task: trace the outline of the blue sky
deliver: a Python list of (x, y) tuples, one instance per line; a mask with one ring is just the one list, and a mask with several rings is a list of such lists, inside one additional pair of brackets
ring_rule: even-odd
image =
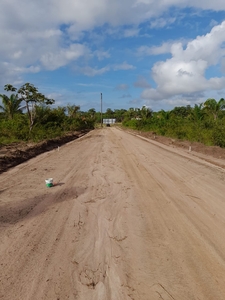
[(225, 0), (181, 0), (40, 0), (0, 0), (0, 93), (4, 93), (3, 86), (8, 83), (12, 84), (18, 87), (27, 82), (33, 83), (43, 94), (56, 100), (56, 105), (64, 106), (68, 104), (80, 105), (82, 110), (93, 108), (100, 111), (100, 93), (103, 93), (103, 110), (147, 106), (156, 111), (163, 109), (170, 110), (177, 106), (192, 105), (203, 102), (208, 98), (212, 97), (218, 100), (225, 96)]

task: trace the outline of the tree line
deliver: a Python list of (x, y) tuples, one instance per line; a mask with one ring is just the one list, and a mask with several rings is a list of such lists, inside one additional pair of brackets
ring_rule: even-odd
[(142, 116), (140, 119), (140, 111), (132, 108), (130, 110), (131, 118), (127, 118), (123, 121), (123, 125), (137, 130), (148, 131), (153, 131), (160, 135), (185, 140), (200, 142), (206, 145), (214, 145), (222, 147), (225, 147), (225, 101), (222, 97), (219, 101), (211, 98), (200, 104), (195, 104), (193, 108), (190, 105), (177, 107), (169, 111), (162, 110), (155, 112), (149, 109), (148, 116)]
[(156, 112), (145, 106), (141, 108), (117, 109), (113, 110), (109, 107), (102, 115), (93, 108), (85, 112), (80, 110), (80, 106), (76, 104), (56, 107), (52, 108), (51, 105), (55, 103), (54, 99), (50, 99), (38, 91), (34, 84), (26, 83), (18, 89), (9, 84), (5, 85), (4, 90), (12, 94), (8, 95), (4, 94), (0, 94), (2, 101), (0, 108), (0, 143), (2, 144), (20, 141), (38, 141), (60, 136), (66, 134), (67, 132), (85, 129), (91, 129), (101, 122), (102, 118), (115, 118), (117, 123), (121, 123), (123, 126), (142, 131), (153, 131), (160, 135), (186, 140), (201, 142), (207, 145), (216, 145), (221, 147), (225, 147), (225, 101), (222, 97), (218, 102), (214, 99), (207, 99), (204, 103), (196, 104), (193, 108), (189, 105), (185, 106), (177, 107), (169, 111), (161, 110)]
[(52, 108), (51, 105), (55, 103), (55, 99), (50, 99), (43, 94), (39, 92), (37, 87), (27, 82), (18, 89), (10, 84), (4, 85), (4, 90), (11, 93), (9, 96), (5, 94), (0, 94), (0, 97), (2, 101), (2, 105), (0, 105), (0, 144), (5, 144), (22, 141), (32, 141), (36, 142), (42, 140), (61, 136), (72, 131), (78, 131), (86, 129), (93, 129), (95, 122), (94, 118), (89, 113), (88, 117), (85, 112), (80, 111), (80, 105), (69, 105), (62, 107)]

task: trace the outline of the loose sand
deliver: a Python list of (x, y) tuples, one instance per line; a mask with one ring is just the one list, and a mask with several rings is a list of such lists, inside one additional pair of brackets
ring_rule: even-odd
[[(189, 153), (187, 149), (179, 149), (141, 138), (112, 127), (92, 131), (86, 135), (57, 149), (40, 155), (0, 175), (0, 299), (9, 300), (62, 300), (66, 299), (99, 300), (225, 300), (225, 172), (223, 168), (213, 164), (213, 158), (206, 160)], [(45, 181), (49, 176), (54, 178), (54, 187), (46, 188)]]

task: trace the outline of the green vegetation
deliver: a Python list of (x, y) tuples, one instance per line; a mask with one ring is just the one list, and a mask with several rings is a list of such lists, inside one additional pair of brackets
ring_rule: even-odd
[(218, 102), (214, 99), (207, 99), (204, 104), (196, 105), (193, 107), (189, 106), (176, 107), (170, 111), (166, 111), (162, 110), (158, 112), (150, 112), (146, 118), (140, 110), (136, 109), (130, 109), (123, 122), (123, 125), (130, 128), (143, 131), (153, 131), (159, 135), (185, 140), (200, 142), (206, 145), (214, 145), (222, 147), (225, 147), (225, 101), (222, 97)]
[(2, 100), (3, 105), (0, 105), (0, 109), (3, 110), (5, 116), (9, 119), (13, 119), (14, 115), (17, 113), (22, 113), (22, 111), (20, 108), (21, 101), (22, 100), (18, 99), (18, 95), (12, 94), (11, 94), (9, 98), (8, 96), (3, 94), (2, 96), (0, 93), (0, 97)]
[(51, 108), (51, 104), (55, 102), (53, 99), (49, 99), (37, 91), (39, 90), (30, 83), (26, 83), (17, 90), (16, 88), (9, 84), (5, 85), (5, 91), (13, 93), (9, 96), (4, 94), (0, 96), (3, 104), (0, 107), (0, 144), (8, 144), (13, 142), (26, 141), (32, 141), (37, 142), (45, 139), (49, 139), (62, 136), (69, 132), (87, 129), (94, 129), (95, 119), (93, 115), (80, 111), (80, 106), (74, 105), (67, 105), (67, 107), (63, 107)]
[[(50, 106), (54, 103), (54, 99), (49, 99), (39, 92), (37, 88), (30, 83), (26, 83), (18, 89), (9, 84), (5, 86), (5, 90), (12, 95), (0, 95), (2, 102), (0, 109), (0, 144), (4, 144), (21, 141), (39, 141), (44, 139), (48, 139), (65, 135), (66, 133), (85, 129), (93, 129), (95, 125), (101, 123), (101, 117), (101, 113), (92, 108), (85, 112), (81, 111), (79, 105), (69, 105), (62, 107), (53, 108)], [(225, 147), (225, 101), (223, 98), (218, 101), (214, 99), (209, 99), (200, 105), (176, 107), (170, 111), (164, 111), (154, 112), (145, 106), (141, 108), (117, 109), (113, 110), (109, 108), (102, 115), (105, 119), (113, 118), (124, 126), (132, 129), (144, 131), (152, 131), (159, 135), (185, 140), (201, 142), (207, 145), (216, 145), (221, 147)]]

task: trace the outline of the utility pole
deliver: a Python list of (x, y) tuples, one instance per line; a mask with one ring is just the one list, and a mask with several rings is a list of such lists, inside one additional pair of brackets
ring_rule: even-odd
[(102, 113), (102, 92), (101, 95), (101, 127), (103, 127)]

